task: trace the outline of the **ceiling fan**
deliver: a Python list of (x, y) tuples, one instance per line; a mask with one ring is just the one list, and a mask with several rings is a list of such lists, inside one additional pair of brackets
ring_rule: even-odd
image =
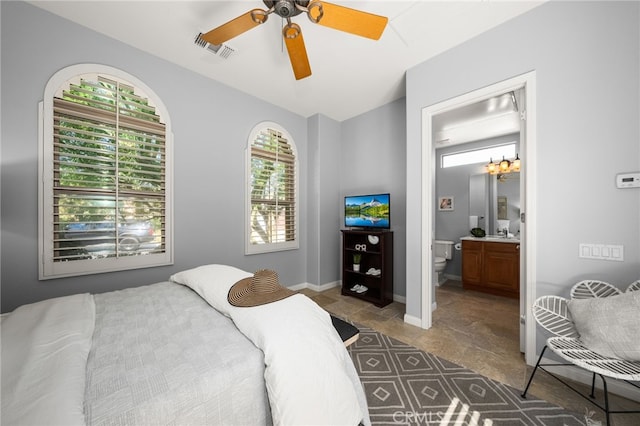
[(287, 21), (282, 32), (296, 80), (304, 79), (312, 74), (300, 26), (292, 22), (291, 18), (305, 12), (311, 22), (349, 33), (376, 40), (380, 39), (389, 18), (318, 0), (262, 0), (269, 10), (253, 9), (198, 37), (213, 45), (219, 45), (257, 26), (266, 22), (269, 15), (274, 13)]

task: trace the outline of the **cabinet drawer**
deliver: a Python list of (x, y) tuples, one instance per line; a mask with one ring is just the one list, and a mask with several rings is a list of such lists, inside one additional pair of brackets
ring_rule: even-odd
[(484, 248), (485, 252), (491, 252), (512, 253), (519, 253), (519, 243), (511, 243), (489, 242), (484, 243)]
[(479, 250), (483, 250), (482, 249), (484, 243), (482, 241), (478, 241), (462, 240), (462, 245), (463, 249)]

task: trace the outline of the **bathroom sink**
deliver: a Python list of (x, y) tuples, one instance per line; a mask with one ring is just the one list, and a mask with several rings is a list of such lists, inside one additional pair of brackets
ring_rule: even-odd
[(490, 241), (495, 241), (516, 242), (520, 240), (514, 237), (506, 237), (502, 235), (487, 235), (487, 236), (483, 238)]
[(470, 236), (461, 237), (461, 240), (484, 241), (496, 242), (515, 243), (519, 243), (520, 239), (516, 237), (512, 237), (506, 238), (502, 235), (487, 235), (484, 237), (475, 237), (470, 235)]

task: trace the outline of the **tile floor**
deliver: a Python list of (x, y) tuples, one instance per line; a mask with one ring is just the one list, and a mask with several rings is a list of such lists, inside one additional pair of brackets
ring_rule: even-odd
[[(364, 325), (416, 347), (478, 372), (486, 376), (519, 389), (524, 387), (531, 371), (519, 350), (519, 309), (517, 300), (463, 290), (459, 282), (449, 281), (436, 289), (437, 308), (433, 313), (433, 326), (429, 331), (404, 323), (405, 305), (395, 301), (382, 309), (354, 297), (342, 296), (338, 287), (319, 293), (309, 290), (302, 291), (331, 313), (356, 323)], [(539, 397), (578, 413), (584, 413), (588, 409), (594, 412), (591, 418), (605, 425), (603, 412), (543, 372), (538, 372), (529, 392)], [(611, 426), (625, 426), (640, 425), (640, 414), (613, 414)], [(624, 409), (640, 409), (640, 404), (616, 397), (613, 402)]]

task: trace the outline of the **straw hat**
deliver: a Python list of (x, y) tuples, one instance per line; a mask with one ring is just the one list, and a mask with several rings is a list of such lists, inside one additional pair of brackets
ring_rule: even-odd
[(228, 295), (228, 300), (231, 305), (239, 307), (251, 307), (269, 303), (280, 300), (295, 294), (297, 292), (287, 289), (279, 284), (277, 272), (270, 270), (265, 269), (256, 271), (252, 277), (245, 278), (235, 283), (230, 289)]

